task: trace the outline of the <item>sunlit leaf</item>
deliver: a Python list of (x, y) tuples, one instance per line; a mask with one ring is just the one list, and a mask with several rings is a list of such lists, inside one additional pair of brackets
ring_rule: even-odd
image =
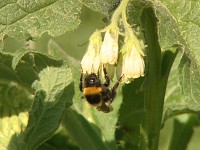
[(33, 105), (31, 109), (29, 118), (28, 125), (24, 133), (23, 133), (18, 137), (14, 138), (11, 142), (11, 144), (17, 140), (19, 143), (16, 145), (17, 149), (28, 149), (33, 150), (39, 145), (47, 139), (51, 137), (54, 132), (58, 127), (61, 120), (66, 107), (70, 106), (73, 94), (73, 90), (74, 90), (72, 82), (72, 75), (70, 69), (65, 67), (61, 68), (48, 67), (42, 71), (39, 75), (39, 81), (34, 83), (34, 87), (37, 93), (36, 94)]
[(179, 1), (173, 1), (163, 0), (156, 3), (156, 12), (160, 21), (159, 22), (159, 33), (160, 43), (163, 50), (167, 49), (171, 46), (175, 44), (182, 45), (178, 55), (174, 63), (170, 75), (166, 95), (166, 101), (164, 109), (164, 113), (165, 117), (164, 120), (171, 116), (183, 113), (199, 113), (199, 94), (200, 94), (198, 89), (200, 85), (199, 78), (200, 71), (199, 63), (200, 65), (199, 56), (199, 50), (200, 44), (197, 40), (200, 38), (200, 34), (195, 34), (199, 32), (200, 28), (198, 25), (199, 23), (199, 11), (197, 11), (200, 4), (198, 1), (194, 1), (190, 0), (185, 3), (185, 1), (177, 0)]
[[(23, 149), (24, 144), (19, 144), (28, 133), (29, 138), (35, 128), (35, 126), (31, 123), (40, 118), (39, 117), (36, 110), (47, 114), (46, 116), (40, 115), (40, 117), (58, 115), (47, 120), (52, 121), (52, 123), (54, 128), (48, 129), (49, 134), (44, 134), (43, 138), (36, 138), (38, 143), (33, 146), (37, 146), (45, 139), (49, 138), (50, 134), (51, 136), (58, 126), (65, 109), (65, 107), (71, 105), (71, 100), (73, 95), (73, 91), (72, 76), (70, 69), (61, 61), (53, 59), (41, 53), (37, 53), (33, 51), (27, 51), (23, 50), (18, 53), (13, 57), (12, 55), (6, 54), (1, 53), (0, 66), (0, 81), (5, 86), (1, 86), (0, 103), (1, 112), (0, 113), (1, 118), (0, 129), (0, 135), (2, 138), (0, 145), (3, 145), (2, 149), (9, 146), (9, 149), (16, 149), (17, 145)], [(34, 95), (28, 93), (34, 90), (30, 88), (34, 81), (35, 95), (35, 100), (29, 115), (28, 114), (28, 110), (30, 109)], [(29, 127), (25, 130), (25, 128), (28, 122), (28, 126)], [(44, 105), (44, 102), (49, 104)], [(29, 117), (29, 123), (28, 120), (28, 115)], [(48, 127), (48, 124), (45, 125)], [(12, 69), (12, 65), (14, 66)], [(23, 133), (24, 129), (25, 133)]]
[(33, 97), (22, 87), (16, 84), (11, 82), (9, 83), (3, 82), (5, 83), (0, 83), (0, 132), (0, 149), (2, 150), (6, 150), (11, 138), (14, 134), (19, 134), (23, 131), (24, 131), (28, 121), (28, 111), (32, 103), (33, 99)]
[(81, 98), (82, 94), (79, 90), (80, 70), (81, 70), (80, 65), (80, 60), (78, 60), (69, 55), (66, 51), (59, 46), (55, 41), (51, 39), (48, 43), (48, 53), (52, 56), (56, 58), (61, 58), (66, 61), (66, 62), (69, 66), (71, 68), (74, 79), (74, 88), (76, 89), (75, 92), (73, 99), (74, 107), (76, 107), (77, 112), (78, 111), (82, 110), (81, 105), (82, 107), (82, 100)]
[(15, 37), (21, 39), (32, 39), (40, 37), (42, 33), (47, 32), (53, 36), (57, 36), (74, 29), (77, 28), (80, 23), (79, 17), (79, 13), (81, 8), (81, 3), (77, 0), (70, 1), (60, 0), (53, 0), (35, 1), (11, 0), (9, 1), (2, 1), (0, 4), (0, 15), (1, 13), (0, 22), (0, 39), (6, 34), (12, 37)]

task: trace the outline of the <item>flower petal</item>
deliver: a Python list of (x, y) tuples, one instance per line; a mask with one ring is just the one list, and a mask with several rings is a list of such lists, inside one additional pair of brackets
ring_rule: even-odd
[(107, 30), (105, 34), (103, 42), (101, 48), (100, 52), (100, 56), (102, 63), (115, 64), (117, 63), (118, 55), (118, 37), (119, 31), (115, 29), (116, 30)]

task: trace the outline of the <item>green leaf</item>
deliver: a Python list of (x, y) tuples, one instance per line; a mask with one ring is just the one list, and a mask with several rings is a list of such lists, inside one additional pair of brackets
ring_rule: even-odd
[[(186, 44), (183, 38), (183, 36), (181, 32), (180, 27), (178, 23), (179, 19), (178, 21), (176, 17), (177, 14), (173, 14), (171, 11), (175, 10), (173, 9), (169, 9), (171, 8), (167, 7), (166, 3), (171, 3), (170, 1), (160, 0), (162, 1), (158, 1), (154, 2), (154, 3), (155, 12), (159, 20), (158, 24), (158, 28), (159, 42), (161, 46), (162, 50), (163, 51), (164, 51), (170, 48), (175, 44), (180, 44), (178, 43), (185, 44)], [(180, 0), (179, 1), (180, 3)]]
[(116, 4), (116, 0), (81, 0), (84, 5), (95, 11), (97, 11), (106, 15), (108, 15), (109, 12), (112, 7), (112, 4), (113, 6), (115, 2)]
[(171, 137), (169, 148), (171, 150), (178, 150), (176, 149), (186, 150), (188, 146), (188, 144), (192, 135), (194, 131), (194, 127), (198, 124), (199, 124), (198, 118), (196, 116), (192, 115), (188, 116), (185, 115), (183, 116), (184, 115), (180, 116), (176, 119), (174, 121), (173, 133)]
[[(117, 148), (117, 144), (115, 139), (115, 135), (116, 125), (118, 120), (119, 114), (119, 110), (122, 103), (121, 84), (118, 88), (117, 93), (117, 95), (115, 99), (112, 103), (113, 111), (112, 111), (108, 113), (104, 113), (99, 111), (94, 107), (86, 111), (89, 111), (87, 112), (85, 111), (86, 115), (87, 113), (91, 113), (90, 119), (92, 119), (95, 124), (101, 131), (100, 133), (105, 141), (107, 149), (114, 150), (118, 149)], [(87, 105), (86, 104), (85, 109), (87, 109), (87, 107), (93, 107), (89, 105)], [(114, 81), (116, 81), (115, 79)]]
[(129, 84), (123, 86), (122, 90), (123, 100), (122, 99), (123, 102), (120, 108), (119, 113), (120, 114), (119, 117), (118, 123), (117, 125), (118, 127), (116, 131), (116, 135), (117, 140), (120, 144), (120, 148), (125, 149), (123, 150), (130, 149), (138, 149), (140, 133), (140, 126), (145, 113), (144, 106), (144, 102), (143, 100), (144, 96), (141, 90), (142, 89), (141, 87), (143, 80), (144, 79), (137, 79), (135, 80)]
[(190, 61), (187, 56), (182, 52), (180, 50), (175, 60), (171, 70), (168, 82), (165, 100), (163, 121), (164, 121), (173, 116), (185, 113), (193, 113), (199, 115), (200, 115), (198, 100), (195, 96), (197, 94), (198, 90), (198, 84), (192, 84), (194, 81), (190, 81), (195, 79), (196, 77), (195, 81), (198, 80), (199, 78), (192, 69), (196, 70), (192, 67), (189, 67), (192, 65)]
[(63, 119), (63, 121), (62, 123), (65, 128), (69, 134), (79, 145), (82, 150), (86, 150), (90, 149), (95, 150), (107, 150), (107, 149), (101, 138), (97, 133), (92, 127), (90, 123), (81, 115), (80, 115), (75, 111), (72, 109), (68, 108)]
[(14, 83), (9, 83), (3, 82), (5, 83), (0, 82), (0, 131), (0, 149), (3, 150), (7, 150), (7, 146), (10, 141), (11, 137), (15, 134), (20, 134), (20, 132), (24, 131), (28, 121), (28, 113), (27, 113), (31, 106), (33, 99), (34, 98), (29, 95), (31, 94), (26, 91), (26, 89)]
[(200, 15), (199, 9), (200, 3), (199, 1), (191, 0), (184, 1), (180, 0), (175, 1), (165, 0), (161, 0), (160, 2), (156, 2), (157, 7), (156, 8), (158, 17), (160, 18), (159, 27), (159, 31), (161, 40), (160, 41), (163, 48), (165, 47), (169, 47), (174, 44), (176, 43), (180, 43), (184, 45), (186, 50), (187, 49), (191, 52), (193, 51), (194, 54), (199, 54), (198, 50), (199, 48), (199, 44), (198, 40), (200, 37), (200, 35), (195, 33), (199, 33), (200, 29)]
[(180, 68), (179, 73), (180, 71), (180, 81), (182, 88), (183, 94), (185, 95), (185, 99), (187, 103), (189, 108), (196, 109), (194, 108), (199, 109), (200, 104), (199, 95), (200, 93), (198, 89), (200, 88), (200, 69), (198, 65), (195, 61), (190, 60), (185, 54), (182, 58), (179, 68)]
[(13, 59), (12, 55), (6, 54), (2, 54), (4, 53), (0, 52), (0, 80), (7, 81), (14, 81), (19, 83), (21, 82), (20, 79), (15, 72), (11, 67), (12, 57)]
[(42, 70), (48, 66), (53, 66), (58, 67), (62, 65), (64, 63), (60, 60), (56, 60), (44, 54), (34, 51), (22, 50), (18, 50), (20, 51), (16, 51), (15, 55), (13, 56), (9, 54), (5, 54), (0, 52), (0, 79), (3, 81), (13, 81), (21, 85), (21, 86), (25, 86), (26, 88), (30, 88), (32, 84), (38, 77), (38, 73)]
[(37, 150), (56, 150), (54, 149), (61, 150), (80, 150), (80, 149), (77, 145), (77, 144), (73, 142), (73, 141), (69, 136), (65, 129), (61, 126), (60, 127), (53, 136), (54, 137), (52, 137), (47, 141), (37, 148)]
[(16, 68), (16, 67), (24, 55), (28, 53), (30, 51), (26, 50), (22, 49), (24, 50), (19, 50), (15, 52), (12, 62), (12, 69), (15, 70)]
[(198, 39), (200, 39), (200, 34), (196, 34), (200, 32), (200, 24), (199, 20), (200, 13), (198, 10), (200, 3), (199, 1), (190, 0), (186, 1), (177, 0), (179, 1), (162, 0), (160, 1), (155, 1), (153, 2), (156, 14), (159, 20), (158, 25), (159, 41), (163, 52), (169, 49), (174, 45), (178, 45), (182, 47), (179, 51), (179, 53), (173, 65), (170, 75), (166, 93), (166, 97), (164, 109), (164, 120), (174, 115), (185, 113), (194, 113), (199, 114), (199, 99), (198, 97), (199, 93), (198, 89), (200, 85), (199, 79), (200, 69), (199, 65), (200, 61), (199, 57), (200, 55), (199, 50), (200, 44)]
[[(19, 54), (17, 51), (13, 59), (12, 64), (12, 66), (16, 66), (16, 70), (17, 74), (23, 82), (24, 83), (25, 83), (29, 86), (31, 86), (33, 82), (37, 79), (38, 79), (38, 75), (40, 72), (40, 71), (49, 66), (59, 67), (63, 65), (63, 62), (60, 60), (56, 60), (46, 55), (39, 52), (31, 51), (27, 52), (27, 49), (25, 52), (23, 49), (21, 53), (19, 50)], [(18, 57), (20, 58), (21, 56), (21, 60), (19, 61)], [(22, 58), (21, 55), (24, 55)]]
[[(141, 26), (141, 16), (143, 12), (143, 9), (147, 7), (148, 7), (152, 6), (149, 4), (152, 4), (148, 1), (129, 1), (129, 3), (127, 7), (127, 13), (128, 21), (131, 25), (136, 26)], [(143, 32), (138, 32), (138, 34), (140, 34)]]
[(34, 82), (34, 87), (36, 91), (35, 99), (31, 110), (29, 114), (29, 120), (28, 125), (24, 133), (22, 133), (19, 137), (15, 137), (11, 142), (11, 145), (17, 141), (16, 147), (12, 147), (12, 149), (18, 149), (25, 150), (23, 149), (31, 150), (36, 149), (40, 144), (46, 140), (51, 137), (54, 132), (58, 127), (60, 123), (66, 107), (69, 107), (72, 103), (71, 101), (73, 96), (74, 90), (72, 82), (72, 75), (70, 69), (65, 67), (59, 68), (52, 67), (48, 67), (39, 73), (39, 81)]
[(82, 94), (79, 90), (79, 86), (80, 74), (80, 60), (78, 60), (71, 56), (55, 42), (55, 41), (51, 39), (48, 43), (48, 54), (49, 54), (55, 58), (61, 58), (66, 61), (66, 63), (70, 66), (74, 79), (74, 87), (76, 90), (73, 99), (73, 103), (76, 108), (77, 111), (82, 111), (82, 102), (81, 98)]
[[(34, 91), (30, 88), (34, 81), (34, 87), (37, 94), (36, 95), (34, 103), (32, 107), (29, 122), (39, 118), (34, 118), (34, 113), (43, 111), (48, 114), (54, 115), (58, 115), (59, 117), (55, 116), (57, 120), (51, 124), (54, 124), (54, 128), (48, 129), (51, 135), (58, 125), (60, 121), (66, 105), (68, 106), (72, 103), (71, 101), (73, 93), (72, 76), (70, 69), (59, 60), (55, 60), (48, 56), (38, 52), (25, 50), (20, 50), (22, 51), (17, 51), (15, 55), (13, 56), (9, 54), (0, 53), (0, 84), (4, 84), (0, 86), (1, 93), (0, 96), (0, 109), (1, 107), (0, 116), (0, 134), (1, 140), (0, 144), (2, 149), (4, 149), (9, 146), (10, 149), (16, 149), (16, 145), (19, 145), (26, 136), (31, 134), (26, 129), (25, 133), (19, 133), (24, 131), (28, 121), (28, 113), (27, 113), (31, 106), (33, 97), (33, 94), (29, 93)], [(28, 127), (32, 129), (33, 127), (31, 122)], [(44, 103), (48, 103), (48, 105), (44, 105)], [(41, 137), (36, 139), (41, 140)], [(69, 97), (68, 101), (65, 100)], [(37, 146), (39, 145), (37, 142)], [(53, 112), (56, 111), (57, 113)]]
[(15, 37), (21, 39), (34, 39), (40, 37), (42, 33), (47, 32), (53, 36), (58, 36), (66, 32), (77, 28), (80, 23), (79, 17), (79, 13), (81, 8), (81, 3), (77, 0), (70, 1), (62, 0), (55, 0), (31, 1), (24, 1), (11, 0), (7, 1), (0, 2), (0, 15), (1, 13), (0, 22), (0, 40), (6, 34), (12, 37)]
[(46, 92), (46, 96), (44, 100), (44, 102), (54, 102), (59, 98), (57, 93), (59, 93), (64, 90), (65, 86), (66, 87), (73, 81), (72, 78), (71, 70), (65, 66), (57, 68), (55, 67), (48, 67), (42, 70), (39, 75), (39, 80), (36, 80), (33, 84), (33, 88), (37, 91), (43, 90)]

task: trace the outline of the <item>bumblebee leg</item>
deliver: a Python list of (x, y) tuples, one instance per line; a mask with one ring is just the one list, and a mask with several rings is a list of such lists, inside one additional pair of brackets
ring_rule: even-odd
[(113, 110), (112, 106), (107, 104), (104, 102), (102, 102), (98, 107), (97, 105), (97, 110), (102, 111), (105, 113), (108, 113)]
[(100, 68), (99, 66), (97, 74), (97, 75), (99, 79)]
[(103, 69), (105, 80), (106, 80), (104, 84), (106, 88), (107, 87), (110, 85), (110, 79), (107, 72), (105, 67), (104, 66), (103, 64)]
[(83, 80), (82, 82), (83, 78), (83, 72), (81, 67), (81, 73), (79, 86), (80, 91), (83, 92)]
[(111, 90), (112, 94), (111, 103), (113, 101), (116, 95), (116, 91), (123, 76), (121, 76), (115, 84)]

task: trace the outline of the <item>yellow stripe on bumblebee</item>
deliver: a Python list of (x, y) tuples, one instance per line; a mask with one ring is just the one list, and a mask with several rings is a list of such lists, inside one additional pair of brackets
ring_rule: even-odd
[(102, 92), (102, 88), (100, 87), (85, 87), (83, 91), (84, 95), (89, 95), (100, 94)]

